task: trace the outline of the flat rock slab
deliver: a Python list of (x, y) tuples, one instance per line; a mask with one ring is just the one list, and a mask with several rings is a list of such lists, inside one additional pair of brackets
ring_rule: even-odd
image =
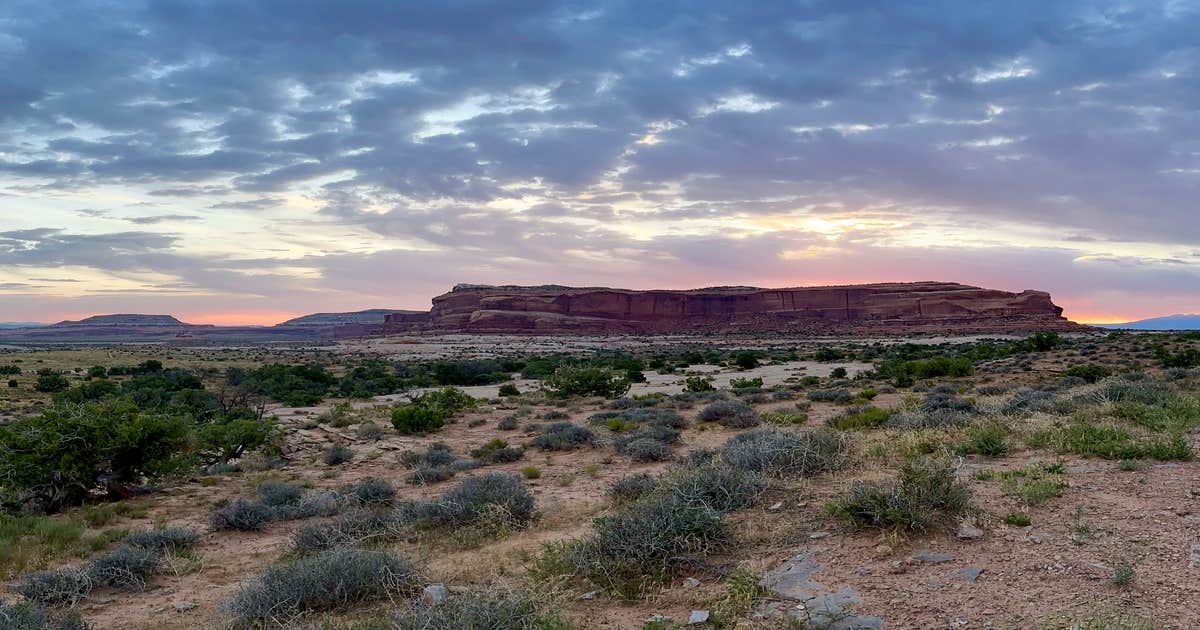
[(848, 606), (862, 601), (854, 589), (846, 588), (833, 592), (811, 578), (821, 567), (808, 552), (801, 552), (763, 576), (762, 585), (771, 594), (784, 599), (796, 600), (799, 604), (787, 612), (806, 626), (842, 630), (879, 629), (885, 625), (880, 618), (858, 615), (848, 610)]
[(984, 568), (972, 566), (968, 566), (953, 571), (947, 576), (953, 579), (957, 579), (967, 583), (974, 583), (983, 572)]

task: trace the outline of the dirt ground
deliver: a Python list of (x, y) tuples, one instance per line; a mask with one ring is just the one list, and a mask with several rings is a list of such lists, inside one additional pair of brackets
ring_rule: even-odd
[[(584, 586), (558, 595), (577, 628), (637, 629), (654, 614), (685, 624), (692, 610), (708, 609), (725, 594), (724, 576), (738, 565), (762, 574), (804, 551), (821, 566), (813, 578), (832, 590), (851, 588), (862, 599), (852, 610), (882, 619), (888, 628), (1016, 628), (1063, 627), (1096, 619), (1140, 619), (1157, 628), (1200, 628), (1200, 463), (1146, 461), (1135, 469), (1122, 469), (1117, 462), (1018, 447), (1002, 457), (965, 456), (957, 474), (971, 489), (975, 505), (970, 521), (982, 530), (982, 537), (962, 540), (952, 529), (901, 533), (854, 529), (826, 514), (824, 506), (854, 479), (888, 477), (908, 436), (893, 429), (854, 432), (857, 465), (836, 474), (776, 483), (756, 507), (731, 515), (737, 544), (693, 575), (680, 575), (635, 603), (587, 596)], [(120, 527), (188, 526), (201, 533), (194, 560), (183, 561), (141, 593), (97, 592), (79, 608), (97, 630), (151, 628), (158, 630), (219, 627), (229, 618), (222, 606), (248, 581), (288, 554), (294, 532), (310, 521), (276, 522), (259, 532), (212, 532), (208, 516), (219, 502), (247, 495), (264, 479), (291, 480), (313, 488), (334, 488), (372, 476), (390, 481), (404, 498), (430, 498), (480, 470), (518, 473), (535, 465), (542, 476), (528, 481), (541, 515), (531, 528), (476, 547), (461, 548), (444, 540), (401, 541), (394, 548), (427, 564), (433, 580), (456, 586), (520, 583), (525, 566), (544, 544), (577, 538), (589, 530), (591, 520), (612, 509), (605, 495), (612, 482), (635, 473), (662, 471), (669, 463), (635, 464), (608, 446), (547, 453), (530, 448), (522, 461), (459, 473), (455, 480), (421, 487), (404, 483), (408, 469), (396, 459), (401, 452), (442, 441), (462, 455), (498, 436), (517, 446), (537, 435), (529, 430), (499, 431), (497, 421), (520, 410), (522, 426), (556, 410), (580, 425), (605, 405), (600, 398), (561, 404), (534, 396), (520, 402), (495, 400), (497, 385), (465, 388), (472, 396), (491, 399), (433, 435), (418, 437), (394, 434), (383, 415), (398, 395), (355, 404), (357, 419), (374, 418), (386, 431), (379, 442), (358, 439), (356, 423), (340, 428), (312, 422), (330, 406), (273, 409), (286, 433), (285, 468), (192, 479), (130, 501), (147, 509), (145, 518), (123, 518)], [(1061, 495), (1036, 505), (1025, 505), (980, 472), (1020, 469), (1040, 462), (1062, 462), (1068, 486)], [(378, 339), (345, 346), (337, 351), (395, 357), (489, 356), (483, 339), (454, 337), (439, 340)], [(716, 386), (726, 388), (730, 378), (762, 377), (766, 388), (805, 376), (827, 377), (834, 366), (846, 367), (851, 377), (871, 364), (792, 361), (744, 371), (695, 365), (689, 371), (713, 375)], [(1014, 385), (1045, 381), (1080, 356), (1049, 353), (1028, 369), (1000, 366), (957, 381), (964, 385)], [(799, 431), (814, 430), (844, 410), (837, 404), (807, 401), (800, 398), (757, 403), (757, 410), (808, 414)], [(679, 411), (692, 421), (675, 453), (718, 447), (740, 431), (695, 421), (700, 405)], [(615, 347), (611, 340), (530, 338), (504, 341), (506, 348), (532, 352)], [(681, 392), (683, 374), (647, 374), (649, 382), (635, 385), (630, 394)], [(377, 619), (396, 606), (377, 604), (334, 616), (314, 615), (312, 624)], [(321, 463), (321, 451), (333, 444), (353, 447), (354, 460), (334, 468)], [(872, 403), (880, 407), (899, 406), (911, 392), (883, 392)], [(1016, 510), (1029, 513), (1030, 526), (1007, 525), (1001, 519)], [(1129, 566), (1137, 575), (1126, 585), (1112, 583), (1118, 566)], [(773, 627), (750, 611), (736, 627)], [(1056, 418), (1037, 414), (1024, 422), (1047, 426)], [(980, 397), (981, 407), (1001, 402), (1003, 396)], [(536, 389), (536, 382), (516, 380), (522, 392)], [(618, 347), (638, 348), (645, 339), (631, 339)], [(770, 596), (759, 601), (755, 610), (770, 609)], [(1200, 438), (1194, 430), (1187, 439), (1200, 450)], [(1138, 627), (1099, 624), (1085, 627)]]

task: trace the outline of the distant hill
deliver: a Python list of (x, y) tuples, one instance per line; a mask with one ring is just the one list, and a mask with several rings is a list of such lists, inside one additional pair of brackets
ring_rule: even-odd
[(370, 309), (360, 311), (337, 313), (317, 313), (291, 319), (276, 325), (276, 327), (326, 327), (353, 324), (382, 324), (387, 315), (398, 313), (411, 313), (416, 312), (394, 309)]
[(75, 321), (68, 320), (56, 323), (54, 327), (79, 326), (170, 326), (175, 327), (190, 326), (170, 315), (118, 314), (94, 316)]
[(1114, 324), (1103, 324), (1098, 326), (1103, 328), (1116, 329), (1143, 330), (1200, 330), (1200, 314), (1176, 314), (1162, 317), (1145, 319), (1131, 322)]
[(43, 323), (33, 322), (0, 322), (0, 329), (8, 329), (25, 328), (42, 327), (47, 325)]

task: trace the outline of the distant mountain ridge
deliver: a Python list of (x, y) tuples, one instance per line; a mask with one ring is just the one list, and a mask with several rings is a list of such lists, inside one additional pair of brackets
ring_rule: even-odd
[(0, 322), (0, 329), (15, 329), (20, 328), (43, 327), (47, 325), (47, 324), (39, 322)]
[(0, 324), (0, 342), (68, 343), (123, 342), (168, 342), (179, 343), (211, 342), (307, 341), (316, 339), (356, 336), (369, 333), (372, 328), (381, 326), (389, 315), (401, 315), (413, 312), (396, 309), (369, 309), (361, 311), (338, 313), (317, 313), (299, 317), (271, 326), (231, 326), (187, 323), (172, 315), (152, 314), (106, 314), (55, 323), (26, 326), (7, 326)]
[(354, 324), (382, 324), (388, 315), (400, 313), (413, 313), (417, 311), (408, 311), (400, 309), (369, 309), (360, 311), (331, 313), (316, 313), (291, 319), (275, 325), (277, 327), (322, 326), (320, 327)]
[(1151, 318), (1130, 322), (1114, 324), (1099, 324), (1098, 327), (1113, 329), (1146, 330), (1200, 330), (1200, 314), (1176, 314), (1166, 316)]
[(170, 326), (174, 327), (191, 326), (170, 315), (124, 314), (107, 314), (93, 316), (78, 320), (65, 320), (52, 325), (55, 327), (76, 326)]

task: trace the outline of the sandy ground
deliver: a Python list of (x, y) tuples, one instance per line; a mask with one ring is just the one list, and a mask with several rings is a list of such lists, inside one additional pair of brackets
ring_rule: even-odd
[[(762, 574), (804, 550), (822, 565), (813, 577), (832, 589), (853, 588), (863, 600), (854, 610), (884, 619), (887, 628), (1037, 628), (1056, 621), (1076, 622), (1113, 611), (1153, 620), (1156, 628), (1200, 628), (1200, 462), (1154, 463), (1135, 471), (1119, 471), (1115, 462), (1025, 450), (994, 459), (971, 456), (962, 461), (960, 476), (974, 493), (982, 539), (961, 541), (948, 529), (902, 535), (853, 530), (826, 515), (822, 506), (855, 479), (891, 475), (895, 462), (867, 454), (907, 439), (897, 432), (855, 432), (859, 465), (838, 474), (779, 483), (758, 506), (731, 516), (736, 543), (729, 552), (709, 558), (706, 568), (679, 577), (635, 603), (567, 596), (567, 612), (579, 628), (636, 629), (653, 613), (685, 622), (691, 610), (710, 608), (724, 593), (723, 576), (740, 564)], [(454, 585), (517, 583), (526, 563), (545, 543), (576, 538), (587, 533), (591, 519), (611, 508), (603, 496), (612, 481), (635, 473), (660, 471), (666, 464), (634, 464), (607, 445), (559, 454), (528, 450), (523, 461), (458, 474), (455, 480), (429, 486), (406, 486), (398, 453), (446, 441), (460, 456), (498, 436), (517, 446), (533, 438), (534, 432), (497, 430), (496, 421), (526, 407), (525, 425), (554, 410), (581, 424), (603, 406), (600, 400), (573, 401), (566, 406), (485, 403), (430, 437), (399, 436), (383, 418), (391, 396), (354, 405), (387, 429), (383, 440), (365, 443), (356, 436), (357, 424), (341, 428), (311, 423), (327, 406), (274, 409), (287, 431), (285, 469), (192, 480), (131, 501), (149, 509), (145, 519), (124, 518), (113, 525), (141, 530), (159, 524), (186, 525), (201, 532), (196, 562), (180, 564), (141, 593), (98, 591), (81, 606), (82, 613), (98, 630), (216, 628), (228, 618), (222, 607), (244, 583), (287, 555), (294, 531), (312, 520), (274, 523), (261, 532), (212, 532), (207, 520), (216, 502), (253, 494), (253, 487), (263, 479), (288, 479), (316, 488), (333, 488), (368, 477), (386, 478), (408, 498), (435, 497), (472, 473), (538, 466), (543, 476), (529, 482), (542, 517), (528, 530), (478, 548), (460, 549), (443, 540), (404, 541), (394, 548), (428, 564), (431, 580)], [(1062, 495), (1033, 507), (1002, 493), (999, 482), (976, 479), (977, 470), (1020, 468), (1039, 461), (1063, 461), (1069, 486)], [(839, 364), (852, 373), (870, 366), (850, 363), (818, 364), (798, 361), (741, 371), (694, 365), (691, 371), (713, 375), (718, 387), (734, 377), (762, 377), (767, 387), (803, 375), (824, 376)], [(1068, 357), (1047, 355), (1030, 370), (976, 375), (976, 381), (1026, 383), (1057, 372)], [(697, 423), (685, 431), (676, 452), (718, 447), (738, 431)], [(631, 393), (679, 392), (684, 376), (647, 373), (649, 383), (636, 385)], [(810, 418), (800, 430), (815, 429), (843, 410), (833, 404), (800, 402)], [(352, 462), (333, 468), (320, 463), (321, 450), (332, 444), (350, 445), (357, 452)], [(363, 607), (341, 617), (313, 616), (313, 622), (379, 618), (396, 607), (386, 604)], [(1027, 511), (1033, 522), (1028, 528), (1005, 525), (1001, 517), (1012, 511)], [(1111, 583), (1116, 566), (1130, 564), (1137, 576), (1125, 587)], [(756, 406), (761, 411), (797, 411), (797, 401), (774, 401)], [(897, 405), (910, 391), (880, 394), (873, 402), (882, 407)], [(494, 397), (496, 386), (467, 389), (479, 397)], [(923, 561), (924, 552), (948, 554), (944, 562)], [(535, 388), (535, 381), (516, 381), (522, 391)], [(976, 580), (963, 579), (965, 568), (979, 571)], [(700, 586), (685, 587), (684, 577), (698, 578)], [(446, 353), (465, 352), (472, 339)], [(699, 407), (680, 411), (694, 420)], [(1200, 449), (1200, 434), (1189, 438)]]

